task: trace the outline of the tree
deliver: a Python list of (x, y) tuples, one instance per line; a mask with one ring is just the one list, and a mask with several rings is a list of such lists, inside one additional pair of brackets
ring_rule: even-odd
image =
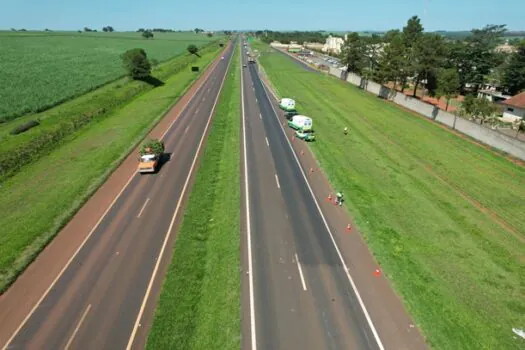
[(457, 70), (454, 68), (447, 68), (449, 69), (444, 69), (439, 72), (437, 82), (437, 89), (436, 94), (438, 98), (442, 97), (442, 96), (446, 98), (447, 102), (445, 110), (446, 111), (448, 110), (449, 102), (451, 98), (457, 96), (460, 86), (459, 76)]
[(146, 78), (150, 75), (151, 71), (151, 65), (144, 50), (139, 48), (135, 48), (127, 51), (121, 56), (124, 68), (128, 71), (129, 76), (130, 76), (134, 79), (142, 79)]
[(84, 27), (84, 31), (87, 32), (92, 32), (93, 30), (88, 27)]
[[(378, 74), (383, 78), (379, 80), (385, 82), (390, 81), (394, 82), (394, 89), (398, 81), (404, 82), (407, 78), (407, 63), (405, 59), (405, 52), (404, 39), (402, 33), (399, 31), (389, 31), (383, 39), (386, 41), (384, 51), (379, 62)], [(402, 91), (404, 90), (404, 86), (402, 86)]]
[(107, 26), (108, 31), (110, 32), (114, 32), (114, 28), (111, 26)]
[(204, 32), (204, 30), (199, 28), (195, 28), (194, 31), (196, 34), (203, 32)]
[(449, 65), (454, 65), (457, 69), (460, 76), (461, 90), (465, 91), (466, 84), (472, 84), (476, 92), (494, 68), (503, 63), (502, 60), (504, 56), (494, 51), (499, 42), (501, 37), (506, 30), (504, 25), (488, 25), (481, 29), (473, 29), (468, 37), (463, 41), (457, 41), (450, 45), (447, 60)]
[(473, 95), (467, 95), (461, 106), (460, 115), (465, 116), (471, 116), (476, 119), (480, 119), (480, 124), (482, 124), (486, 121), (492, 118), (497, 110), (496, 106), (486, 98), (477, 98)]
[(209, 37), (212, 37), (214, 35), (211, 33), (207, 33), (208, 38)]
[(504, 66), (502, 76), (503, 84), (507, 89), (510, 94), (514, 95), (525, 89), (525, 40), (522, 40), (516, 47), (517, 51), (511, 55), (508, 63)]
[(108, 32), (108, 28), (107, 27), (103, 27), (102, 31), (103, 29), (103, 32)]
[(365, 54), (365, 46), (363, 41), (359, 34), (355, 32), (347, 34), (347, 39), (344, 44), (343, 49), (343, 63), (348, 66), (348, 71), (358, 74), (362, 74), (363, 70), (366, 65)]
[(196, 45), (191, 44), (187, 47), (187, 51), (191, 54), (198, 55), (197, 52), (198, 54), (198, 49)]
[(154, 35), (151, 31), (147, 30), (143, 32), (142, 31), (142, 36), (147, 39), (153, 38), (154, 36)]
[[(418, 74), (417, 69), (416, 57), (417, 49), (422, 38), (424, 29), (418, 16), (413, 16), (408, 20), (406, 25), (402, 31), (403, 39), (403, 43), (405, 50), (404, 54), (406, 62), (406, 77), (410, 77), (414, 76)], [(406, 84), (406, 79), (402, 82), (403, 88)]]
[(146, 30), (144, 28), (140, 28), (136, 31), (139, 32), (143, 32)]
[(425, 33), (418, 38), (413, 47), (412, 61), (411, 68), (415, 75), (414, 91), (413, 96), (416, 97), (417, 89), (421, 80), (427, 80), (437, 76), (439, 68), (443, 67), (445, 52), (444, 41), (443, 37), (437, 34)]

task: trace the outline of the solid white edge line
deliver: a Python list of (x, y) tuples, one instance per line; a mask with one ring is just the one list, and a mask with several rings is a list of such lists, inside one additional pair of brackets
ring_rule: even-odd
[(266, 143), (269, 148), (269, 142), (267, 138), (268, 137), (265, 137)]
[(241, 74), (241, 101), (243, 121), (242, 125), (243, 127), (243, 140), (244, 162), (245, 188), (245, 205), (247, 228), (247, 237), (248, 259), (249, 289), (250, 315), (251, 339), (251, 349), (256, 350), (256, 330), (255, 317), (254, 294), (253, 272), (252, 255), (251, 232), (250, 202), (249, 195), (248, 165), (246, 139), (246, 122), (244, 96), (244, 76), (242, 68), (242, 54), (240, 55), (241, 67), (240, 66)]
[(295, 253), (295, 256), (299, 272), (303, 288), (304, 291), (307, 291), (307, 289), (304, 277), (301, 266), (300, 262), (298, 258), (297, 253)]
[(227, 69), (226, 70), (213, 105), (204, 131), (202, 135), (190, 169), (187, 176), (171, 221), (162, 246), (156, 261), (156, 263), (146, 291), (142, 303), (126, 348), (127, 350), (131, 349), (134, 340), (143, 314), (156, 276), (166, 247), (178, 213), (192, 174), (194, 169), (208, 129), (211, 123), (214, 112), (219, 98), (221, 94), (224, 82), (228, 74), (232, 59), (230, 58)]
[(140, 218), (146, 206), (150, 200), (150, 198), (147, 198), (140, 211), (139, 210), (139, 215), (138, 213), (137, 218)]
[(273, 174), (275, 175), (275, 179), (277, 184), (277, 186), (280, 190), (280, 185), (279, 181), (278, 176), (277, 174)]
[[(40, 298), (14, 332), (2, 348), (2, 350), (6, 350), (11, 342), (16, 336), (31, 316), (32, 316), (43, 300), (49, 293), (77, 255), (109, 212), (133, 179), (137, 174), (135, 171), (130, 177), (121, 190), (113, 200), (94, 226), (58, 274)], [(210, 70), (202, 85), (198, 87), (192, 98), (190, 98), (182, 108), (180, 113), (178, 114), (177, 118), (173, 119), (166, 130), (160, 138), (162, 140), (182, 114), (186, 109), (189, 104), (197, 95), (203, 86), (205, 85), (212, 73), (218, 65), (219, 61), (216, 61), (209, 66)]]
[(263, 114), (259, 113), (259, 118), (262, 119), (262, 115)]
[(184, 133), (185, 135), (189, 129), (189, 125), (185, 128)]
[(349, 270), (345, 262), (340, 250), (330, 229), (326, 219), (322, 211), (310, 185), (307, 177), (303, 170), (299, 160), (283, 127), (279, 120), (277, 113), (272, 102), (269, 97), (265, 83), (259, 77), (267, 98), (269, 99), (274, 115), (277, 120), (281, 130), (285, 137), (303, 177), (307, 185), (307, 186), (325, 226), (331, 238), (331, 240), (336, 250), (338, 256), (343, 266), (346, 275), (358, 300), (360, 306), (363, 312), (380, 350), (384, 350), (384, 347), (377, 331), (366, 308), (355, 283), (349, 272)]
[(74, 330), (65, 347), (64, 350), (68, 350), (75, 337), (79, 330), (85, 318), (90, 310), (92, 305), (90, 303), (84, 312), (80, 320)]

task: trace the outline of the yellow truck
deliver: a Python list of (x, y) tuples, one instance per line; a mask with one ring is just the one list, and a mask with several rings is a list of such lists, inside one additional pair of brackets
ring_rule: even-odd
[(164, 153), (164, 144), (161, 140), (151, 139), (145, 142), (142, 146), (140, 150), (140, 154), (138, 168), (138, 172), (142, 174), (145, 173), (154, 173), (157, 171), (161, 158)]

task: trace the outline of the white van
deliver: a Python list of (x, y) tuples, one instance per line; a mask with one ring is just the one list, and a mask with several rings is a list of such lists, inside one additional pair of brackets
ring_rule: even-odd
[(295, 104), (296, 106), (295, 100), (288, 98), (283, 98), (282, 100), (281, 98), (280, 105), (279, 103), (280, 108), (286, 111), (291, 111), (295, 110)]
[(301, 115), (297, 115), (292, 117), (292, 119), (288, 121), (288, 126), (296, 130), (303, 131), (311, 131), (313, 127), (313, 123), (312, 119), (306, 116)]

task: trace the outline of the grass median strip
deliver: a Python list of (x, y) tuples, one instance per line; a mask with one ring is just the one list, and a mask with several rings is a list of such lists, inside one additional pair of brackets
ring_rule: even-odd
[[(263, 53), (259, 60), (273, 84), (282, 96), (296, 99), (299, 112), (313, 118), (317, 139), (310, 147), (335, 188), (344, 191), (348, 206), (372, 250), (432, 346), (438, 349), (517, 349), (523, 346), (523, 340), (513, 334), (512, 327), (522, 328), (525, 323), (525, 262), (523, 255), (525, 236), (525, 215), (521, 215), (525, 201), (525, 169), (422, 118), (417, 117), (335, 78), (305, 71), (287, 57), (277, 52), (268, 52), (268, 46), (259, 45), (259, 50)], [(349, 135), (343, 136), (343, 127), (349, 127)]]
[(240, 92), (239, 53), (236, 49), (218, 104), (207, 143), (176, 242), (172, 261), (166, 276), (150, 333), (148, 338), (147, 349), (238, 349), (240, 345), (240, 260), (239, 254), (240, 234), (240, 185), (239, 181), (240, 165), (240, 109), (239, 100)]
[[(110, 174), (120, 162), (161, 118), (168, 108), (174, 103), (197, 76), (189, 67), (165, 80), (165, 85), (143, 94), (104, 119), (90, 124), (77, 133), (66, 138), (60, 146), (47, 155), (25, 167), (15, 175), (2, 183), (0, 187), (0, 210), (3, 214), (0, 219), (0, 291), (4, 291), (14, 279), (30, 262)], [(216, 50), (206, 53), (199, 59), (198, 64), (203, 67), (210, 63), (221, 50), (218, 46)]]

